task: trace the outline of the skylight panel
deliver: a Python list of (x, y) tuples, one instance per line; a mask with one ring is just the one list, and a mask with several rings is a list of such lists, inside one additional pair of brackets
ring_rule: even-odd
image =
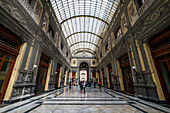
[[(74, 44), (76, 45), (70, 50), (73, 51), (81, 46), (83, 48), (81, 49), (86, 48), (87, 45), (90, 49), (96, 50), (97, 47), (95, 45), (99, 46), (101, 42), (101, 37), (102, 39), (108, 27), (109, 22), (110, 23), (113, 16), (120, 0), (50, 0), (53, 8), (63, 31), (64, 35), (67, 39), (69, 46), (70, 46)], [(80, 43), (77, 43), (81, 41), (85, 41)], [(72, 35), (74, 36), (70, 36), (70, 35)], [(67, 38), (69, 36), (71, 37)], [(100, 36), (95, 36), (98, 35)], [(91, 43), (86, 43), (89, 42)]]

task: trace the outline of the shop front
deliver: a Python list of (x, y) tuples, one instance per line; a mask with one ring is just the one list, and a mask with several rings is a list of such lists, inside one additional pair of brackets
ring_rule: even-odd
[(4, 96), (6, 92), (7, 86), (8, 86), (12, 71), (13, 71), (13, 66), (14, 68), (15, 61), (19, 53), (20, 48), (21, 44), (21, 40), (19, 39), (17, 35), (16, 35), (8, 29), (2, 25), (0, 23), (0, 103), (2, 103)]

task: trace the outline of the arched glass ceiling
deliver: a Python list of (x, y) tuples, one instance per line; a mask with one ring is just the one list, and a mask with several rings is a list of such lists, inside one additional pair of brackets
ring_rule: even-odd
[(58, 19), (66, 39), (70, 47), (71, 51), (72, 52), (76, 52), (84, 49), (95, 52), (100, 44), (103, 37), (102, 37), (104, 33), (107, 29), (115, 12), (119, 2), (119, 0), (51, 0), (51, 3)]
[(67, 39), (68, 45), (70, 46), (75, 43), (84, 41), (85, 42), (90, 42), (96, 44), (94, 45), (98, 45), (99, 41), (100, 43), (102, 39), (95, 35), (88, 33), (78, 33), (76, 34), (75, 34), (71, 36), (68, 38)]

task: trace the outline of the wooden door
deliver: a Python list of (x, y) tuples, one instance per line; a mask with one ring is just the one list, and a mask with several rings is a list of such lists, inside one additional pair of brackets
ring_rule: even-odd
[(154, 37), (149, 43), (149, 46), (151, 50), (151, 53), (153, 57), (157, 72), (158, 72), (158, 74), (163, 90), (165, 98), (168, 104), (170, 104), (170, 30), (168, 29), (167, 29), (163, 31), (162, 32), (155, 36)]
[(72, 85), (75, 86), (76, 84), (76, 72), (72, 72)]
[(104, 75), (104, 69), (102, 67), (102, 71), (103, 81), (103, 87), (105, 87), (105, 86), (106, 80), (105, 82), (106, 79)]
[(13, 68), (15, 62), (15, 58), (16, 59), (20, 49), (21, 44), (21, 40), (20, 39), (17, 35), (1, 24), (0, 25), (0, 105), (2, 102), (8, 85)]
[(0, 103), (2, 102), (5, 94), (6, 89), (8, 85), (8, 84), (11, 74), (15, 60), (15, 56), (14, 56), (10, 54), (8, 54), (4, 52), (0, 51)]
[(110, 85), (110, 89), (113, 89), (113, 80), (112, 71), (112, 67), (110, 63), (107, 67), (108, 67), (109, 79)]
[(60, 73), (61, 65), (57, 64), (57, 66), (56, 73), (57, 71), (56, 78), (56, 83), (55, 87), (57, 90), (58, 86), (59, 78)]
[(126, 92), (129, 93), (134, 94), (133, 80), (132, 74), (131, 71), (130, 66), (129, 66), (122, 68), (123, 76), (123, 77), (125, 89)]
[(157, 64), (158, 66), (159, 72), (161, 76), (161, 78), (163, 82), (162, 82), (165, 89), (165, 91), (167, 95), (167, 101), (170, 102), (170, 54), (166, 54), (168, 55), (161, 56), (157, 58), (156, 59)]
[(35, 92), (36, 94), (44, 92), (45, 85), (46, 81), (47, 73), (49, 65), (49, 58), (43, 54), (42, 53), (40, 60), (39, 66), (36, 79), (36, 83)]
[(124, 56), (120, 58), (120, 66), (122, 70), (124, 84), (125, 90), (125, 92), (133, 94), (136, 92), (134, 92), (133, 81), (133, 77), (131, 71), (130, 64), (128, 56), (128, 54), (124, 55)]

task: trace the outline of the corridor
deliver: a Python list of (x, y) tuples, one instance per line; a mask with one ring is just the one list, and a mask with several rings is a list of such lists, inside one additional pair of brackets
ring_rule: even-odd
[(163, 113), (170, 112), (170, 109), (159, 105), (154, 103), (144, 101), (134, 97), (126, 95), (122, 93), (107, 89), (102, 88), (101, 90), (98, 88), (86, 88), (86, 93), (80, 93), (80, 89), (76, 87), (71, 87), (73, 88), (69, 89), (66, 87), (64, 89), (60, 89), (41, 95), (22, 101), (12, 104), (2, 108), (0, 108), (0, 112), (19, 113), (28, 113), (26, 112), (35, 113)]

